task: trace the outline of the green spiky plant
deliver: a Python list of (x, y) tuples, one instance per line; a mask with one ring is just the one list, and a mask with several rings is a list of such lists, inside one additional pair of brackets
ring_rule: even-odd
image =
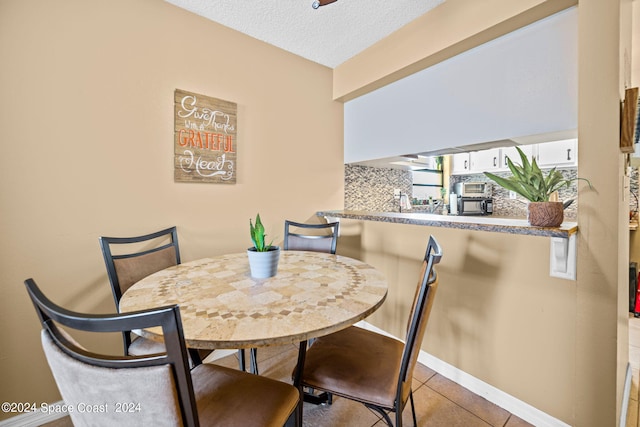
[(587, 182), (592, 189), (590, 181), (584, 178), (580, 178), (566, 179), (555, 167), (548, 172), (545, 176), (538, 166), (534, 156), (530, 162), (520, 148), (516, 147), (522, 161), (521, 165), (513, 163), (507, 156), (507, 164), (513, 175), (507, 179), (488, 172), (484, 172), (485, 175), (507, 190), (513, 191), (531, 202), (548, 202), (551, 194), (559, 190), (564, 186), (568, 188), (572, 181), (583, 180)]
[(257, 215), (255, 221), (255, 226), (250, 218), (250, 233), (251, 239), (257, 252), (268, 252), (271, 248), (271, 243), (267, 244), (265, 238), (266, 236), (265, 229), (261, 221), (259, 213)]

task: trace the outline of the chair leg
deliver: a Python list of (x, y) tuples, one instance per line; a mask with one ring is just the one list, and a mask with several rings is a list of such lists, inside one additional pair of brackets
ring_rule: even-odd
[(244, 372), (246, 371), (246, 358), (244, 349), (239, 349), (238, 351), (239, 365), (239, 369)]
[(294, 373), (293, 384), (299, 391), (300, 400), (295, 411), (296, 415), (296, 421), (295, 425), (298, 427), (302, 427), (303, 423), (303, 415), (304, 393), (304, 387), (301, 385), (302, 371), (304, 367), (306, 357), (307, 341), (301, 341), (299, 346), (298, 356), (296, 366)]
[(412, 414), (413, 418), (414, 426), (418, 427), (416, 416), (414, 401), (412, 390), (411, 390), (409, 395), (410, 399)]
[(302, 427), (297, 425), (298, 418), (297, 415), (298, 408), (292, 413), (286, 422), (284, 427)]
[(202, 364), (202, 359), (197, 349), (188, 348), (187, 350), (192, 361), (192, 364), (191, 369), (195, 368), (196, 367), (201, 364)]
[[(259, 375), (258, 369), (257, 358), (257, 348), (250, 348), (250, 354), (249, 371), (254, 374)], [(242, 371), (246, 371), (246, 357), (244, 349), (238, 350), (239, 360), (239, 369)]]
[[(383, 418), (386, 423), (389, 427), (394, 427), (392, 420), (390, 418), (385, 410), (377, 406), (366, 404), (365, 405), (366, 407), (379, 413)], [(399, 421), (398, 423), (398, 411), (396, 411), (396, 427), (401, 427), (402, 425), (402, 421), (401, 416), (400, 414)]]
[[(403, 423), (402, 422), (402, 411), (398, 408), (396, 408), (396, 427), (402, 427)], [(414, 426), (417, 427), (417, 424)]]
[(257, 348), (251, 348), (250, 351), (250, 362), (251, 366), (250, 367), (251, 373), (256, 374), (254, 375), (259, 375), (257, 359)]

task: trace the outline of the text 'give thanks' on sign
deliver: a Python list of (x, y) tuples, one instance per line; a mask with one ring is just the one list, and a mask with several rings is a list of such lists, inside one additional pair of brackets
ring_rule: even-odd
[(237, 104), (235, 103), (176, 89), (174, 95), (174, 182), (192, 182), (236, 184), (237, 148)]

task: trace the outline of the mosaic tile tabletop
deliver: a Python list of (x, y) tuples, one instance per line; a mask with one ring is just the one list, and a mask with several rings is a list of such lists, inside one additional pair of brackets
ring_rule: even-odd
[[(149, 276), (132, 286), (123, 296), (120, 303), (120, 311), (126, 312), (173, 304), (179, 304), (186, 342), (189, 347), (205, 349), (223, 348), (234, 349), (294, 343), (340, 330), (366, 317), (378, 308), (386, 298), (387, 282), (381, 273), (368, 264), (343, 256), (312, 252), (281, 251), (277, 276), (266, 279), (255, 279), (250, 276), (247, 253), (239, 253), (198, 260), (166, 269)], [(160, 332), (158, 328), (140, 332), (147, 338), (158, 339)]]

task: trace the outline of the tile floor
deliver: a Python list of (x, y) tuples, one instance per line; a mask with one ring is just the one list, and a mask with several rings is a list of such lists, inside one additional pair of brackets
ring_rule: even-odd
[[(448, 380), (420, 363), (414, 371), (414, 395), (418, 425), (434, 427), (523, 427), (532, 425), (481, 397)], [(305, 427), (382, 427), (386, 425), (376, 413), (357, 403), (336, 396), (332, 405), (314, 405), (306, 403), (303, 409)], [(290, 381), (291, 372), (296, 362), (297, 346), (290, 346), (263, 348), (258, 351), (259, 368), (262, 375), (285, 381)], [(233, 355), (213, 362), (226, 366), (237, 367), (237, 358)], [(68, 417), (45, 425), (49, 427), (69, 427), (71, 423)], [(408, 406), (403, 414), (403, 426), (412, 426), (411, 410)]]
[[(488, 427), (522, 427), (531, 425), (506, 411), (443, 377), (424, 365), (418, 364), (414, 373), (414, 395), (418, 422), (419, 426), (429, 425), (431, 427), (479, 426)], [(337, 397), (333, 404), (317, 406), (305, 403), (304, 410), (304, 427), (310, 427), (381, 427), (385, 425), (378, 415), (359, 404)], [(626, 427), (640, 427), (640, 386), (640, 319), (629, 314), (629, 336), (630, 352), (629, 357), (633, 373)], [(261, 374), (281, 380), (287, 380), (295, 363), (297, 347), (293, 346), (283, 346), (259, 350), (259, 363)], [(213, 362), (228, 366), (237, 367), (237, 356), (229, 356)], [(68, 427), (72, 425), (68, 417), (44, 425), (48, 427)], [(404, 425), (412, 426), (410, 409), (408, 407), (403, 416)]]
[[(434, 427), (444, 426), (451, 427), (459, 426), (470, 427), (476, 426), (490, 427), (522, 427), (531, 425), (481, 397), (474, 394), (436, 373), (424, 365), (419, 364), (414, 371), (414, 396), (418, 425)], [(363, 427), (381, 427), (386, 425), (375, 412), (368, 409), (363, 405), (336, 396), (332, 405), (322, 405), (318, 406), (306, 403), (303, 410), (304, 427), (332, 427), (336, 426)], [(297, 346), (258, 350), (261, 374), (283, 380), (289, 378), (296, 361)], [(412, 427), (411, 411), (409, 406), (403, 413), (403, 425)]]

